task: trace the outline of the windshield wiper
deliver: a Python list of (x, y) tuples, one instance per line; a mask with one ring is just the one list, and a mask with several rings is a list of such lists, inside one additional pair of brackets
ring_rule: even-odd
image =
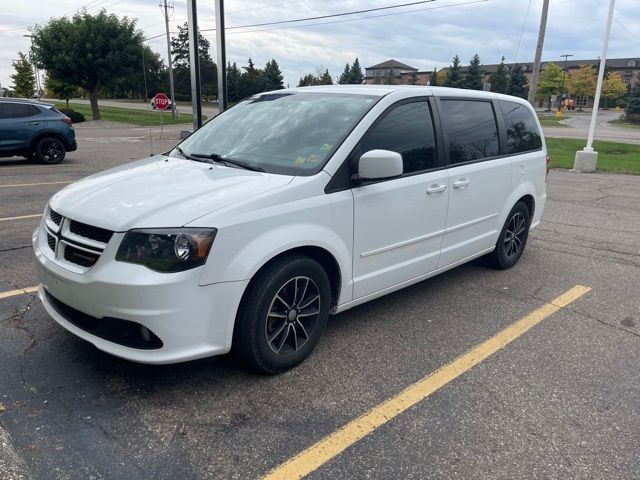
[(219, 163), (236, 166), (245, 169), (253, 171), (262, 172), (266, 171), (261, 167), (256, 166), (248, 164), (242, 161), (224, 157), (218, 154), (203, 154), (193, 153), (188, 156), (193, 157), (192, 159), (201, 161), (201, 159), (208, 160)]

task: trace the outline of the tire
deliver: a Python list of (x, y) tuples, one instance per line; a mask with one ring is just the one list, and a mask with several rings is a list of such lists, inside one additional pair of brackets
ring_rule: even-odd
[(513, 267), (519, 260), (526, 246), (531, 219), (529, 210), (525, 202), (519, 201), (512, 209), (508, 215), (493, 252), (489, 253), (486, 257), (490, 266), (497, 269), (507, 269)]
[(41, 163), (50, 164), (58, 164), (65, 158), (66, 150), (64, 144), (58, 139), (54, 137), (45, 137), (38, 141), (35, 150), (35, 156)]
[(283, 372), (301, 363), (314, 349), (327, 323), (331, 298), (331, 287), (327, 274), (320, 264), (311, 258), (301, 255), (292, 255), (284, 257), (265, 268), (250, 284), (238, 313), (234, 330), (233, 350), (244, 362), (257, 371), (272, 374)]

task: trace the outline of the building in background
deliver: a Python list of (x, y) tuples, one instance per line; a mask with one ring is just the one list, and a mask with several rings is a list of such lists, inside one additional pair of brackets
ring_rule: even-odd
[[(428, 85), (432, 74), (434, 70), (424, 71), (392, 59), (365, 69), (365, 84), (403, 84)], [(640, 58), (615, 58), (606, 60), (606, 65), (609, 72), (620, 75), (626, 85), (635, 85), (640, 78)], [(567, 75), (585, 65), (593, 65), (596, 70), (599, 65), (599, 59), (588, 59), (584, 60), (571, 60), (566, 62)], [(483, 64), (482, 68), (484, 72), (484, 81), (488, 83), (490, 74), (495, 72), (500, 64)], [(521, 62), (529, 82), (532, 76), (533, 62)], [(565, 67), (564, 59), (559, 59), (554, 62), (561, 68)], [(585, 106), (589, 107), (593, 106), (593, 97), (586, 100)], [(541, 65), (541, 69), (551, 62), (545, 60)], [(509, 69), (514, 63), (504, 63)], [(468, 66), (461, 67), (463, 73), (467, 70)]]

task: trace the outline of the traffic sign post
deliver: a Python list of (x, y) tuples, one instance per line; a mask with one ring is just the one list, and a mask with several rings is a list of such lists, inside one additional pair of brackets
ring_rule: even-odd
[(153, 103), (156, 109), (160, 109), (160, 124), (161, 138), (163, 131), (163, 112), (169, 107), (170, 101), (167, 95), (163, 93), (157, 93), (153, 98)]

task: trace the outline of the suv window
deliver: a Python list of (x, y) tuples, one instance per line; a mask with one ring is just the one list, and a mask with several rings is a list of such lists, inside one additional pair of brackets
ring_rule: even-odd
[(486, 101), (460, 100), (453, 100), (445, 99), (441, 101), (443, 117), (449, 145), (449, 164), (456, 164), (495, 156), (499, 155), (499, 148), (498, 131), (492, 104)]
[(542, 145), (541, 137), (538, 130), (538, 127), (531, 111), (525, 105), (503, 100), (499, 100), (500, 108), (504, 117), (505, 125), (507, 136), (507, 153), (511, 154), (531, 151), (540, 149)]
[(401, 154), (403, 159), (404, 174), (430, 169), (437, 166), (435, 139), (431, 114), (428, 102), (424, 101), (418, 101), (400, 105), (387, 112), (383, 118), (368, 134), (360, 144), (360, 154), (376, 149), (390, 150)]
[(32, 105), (19, 103), (1, 102), (0, 105), (0, 117), (5, 119), (10, 118), (20, 118), (34, 116), (40, 114), (40, 112), (37, 108)]

